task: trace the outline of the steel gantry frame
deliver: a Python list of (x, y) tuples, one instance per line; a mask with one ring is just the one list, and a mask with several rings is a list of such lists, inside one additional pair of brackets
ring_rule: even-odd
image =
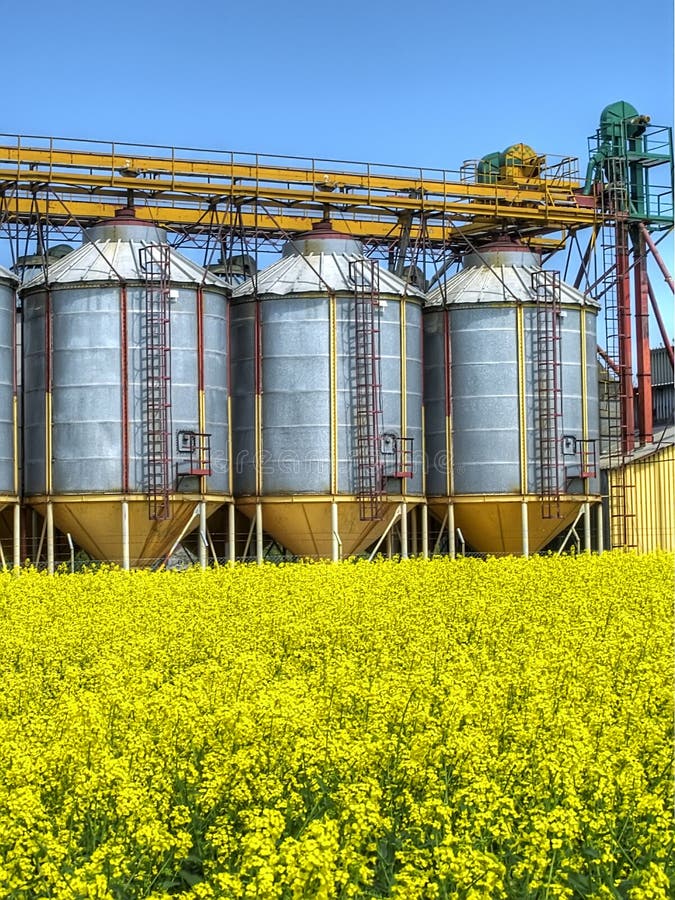
[(462, 246), (465, 237), (480, 238), (493, 232), (517, 231), (521, 237), (549, 250), (562, 245), (567, 231), (597, 224), (599, 212), (592, 198), (583, 197), (569, 158), (547, 164), (544, 158), (537, 176), (512, 174), (507, 181), (489, 184), (468, 180), (465, 172), (337, 161), (133, 145), (0, 134), (0, 222), (31, 228), (40, 220), (54, 227), (81, 226), (111, 215), (131, 197), (145, 218), (180, 234), (205, 235), (219, 229), (244, 229), (270, 239), (305, 230), (327, 209), (346, 224), (353, 235), (371, 244), (394, 244), (403, 229), (408, 245), (423, 241), (437, 247)]

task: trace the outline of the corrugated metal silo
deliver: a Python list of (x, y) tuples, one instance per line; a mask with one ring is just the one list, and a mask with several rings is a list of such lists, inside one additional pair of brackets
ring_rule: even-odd
[(24, 482), (27, 501), (94, 557), (133, 565), (147, 563), (165, 555), (200, 510), (201, 519), (231, 497), (228, 370), (229, 292), (228, 285), (168, 246), (165, 231), (135, 218), (132, 210), (120, 210), (114, 220), (104, 221), (86, 231), (83, 246), (52, 265), (22, 288), (24, 329)]
[(237, 507), (292, 553), (303, 556), (336, 558), (357, 553), (378, 538), (396, 513), (420, 501), (423, 491), (422, 376), (422, 293), (364, 257), (360, 243), (323, 222), (287, 244), (280, 260), (234, 290), (232, 312), (234, 478)]
[(14, 537), (13, 548), (13, 565), (20, 565), (19, 537), (18, 409), (16, 379), (16, 291), (18, 280), (13, 274), (0, 266), (0, 510), (14, 503), (13, 526)]
[(425, 306), (425, 405), (428, 503), (435, 516), (457, 526), (474, 550), (495, 553), (524, 553), (542, 548), (578, 516), (581, 503), (598, 500), (597, 462), (599, 429), (596, 366), (596, 303), (560, 281), (556, 273), (543, 270), (536, 255), (515, 241), (491, 244), (465, 256), (462, 271), (431, 293)]

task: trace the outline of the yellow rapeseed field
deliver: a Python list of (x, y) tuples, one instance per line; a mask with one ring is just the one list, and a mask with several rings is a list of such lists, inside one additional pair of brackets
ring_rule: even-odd
[(673, 555), (605, 555), (552, 558), (245, 566), (179, 573), (101, 571), (51, 577), (33, 571), (0, 575), (0, 898), (20, 898), (191, 898), (571, 898), (657, 900), (675, 897), (672, 802), (673, 676)]

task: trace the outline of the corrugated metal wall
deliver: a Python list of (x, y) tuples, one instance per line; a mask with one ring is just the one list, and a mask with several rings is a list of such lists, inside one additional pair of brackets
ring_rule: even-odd
[(645, 552), (658, 549), (675, 550), (675, 446), (669, 445), (647, 457), (630, 464), (630, 480), (635, 486), (635, 530), (638, 551)]
[(655, 425), (673, 423), (675, 416), (675, 392), (673, 371), (666, 347), (651, 349), (652, 388), (653, 394), (653, 413)]

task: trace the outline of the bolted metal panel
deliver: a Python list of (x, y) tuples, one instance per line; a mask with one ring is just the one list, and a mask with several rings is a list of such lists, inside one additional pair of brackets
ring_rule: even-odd
[(45, 294), (41, 293), (24, 298), (23, 303), (22, 328), (23, 430), (24, 465), (23, 469), (24, 489), (27, 494), (40, 494), (46, 492), (45, 446), (46, 438), (45, 399), (46, 375), (45, 336)]
[(326, 294), (309, 298), (288, 298), (282, 303), (267, 301), (261, 304), (263, 348), (262, 442), (263, 446), (263, 493), (268, 494), (291, 493), (330, 494), (331, 476), (330, 441), (330, 369), (329, 302)]
[(427, 464), (426, 477), (427, 494), (432, 497), (447, 494), (447, 478), (449, 461), (447, 457), (446, 436), (446, 417), (448, 409), (448, 400), (446, 386), (448, 373), (446, 363), (445, 336), (448, 313), (443, 309), (430, 309), (424, 313), (424, 391), (425, 447)]
[(209, 492), (229, 494), (230, 473), (229, 468), (229, 432), (228, 405), (229, 388), (228, 329), (229, 325), (228, 302), (222, 293), (205, 290), (204, 295), (204, 370), (207, 431), (211, 433), (211, 454), (212, 474), (208, 479)]
[(15, 494), (14, 474), (15, 470), (14, 435), (14, 371), (15, 349), (15, 287), (18, 280), (9, 272), (0, 266), (0, 494)]
[(234, 491), (236, 495), (254, 495), (256, 491), (256, 420), (255, 409), (256, 405), (255, 364), (255, 301), (241, 302), (233, 303), (231, 311), (232, 381), (232, 423)]
[(422, 308), (418, 303), (410, 302), (406, 304), (406, 350), (407, 436), (413, 439), (413, 477), (407, 481), (407, 493), (414, 495), (422, 495), (424, 480), (424, 461), (425, 453), (423, 429), (423, 343)]
[[(356, 489), (354, 450), (356, 438), (353, 409), (355, 368), (354, 346), (355, 334), (353, 297), (339, 297), (337, 304), (337, 394), (338, 436), (338, 491), (343, 494), (354, 494)], [(382, 387), (383, 410), (382, 421), (383, 432), (403, 436), (401, 392), (401, 339), (400, 298), (380, 294), (379, 323), (381, 338), (380, 377)], [(406, 491), (412, 494), (422, 494), (421, 460), (423, 455), (421, 425), (422, 369), (420, 355), (421, 308), (418, 302), (411, 300), (406, 303), (406, 323), (411, 323), (406, 342), (406, 400), (408, 424), (405, 436), (414, 438), (413, 448), (418, 465), (413, 466), (413, 478), (407, 480)], [(392, 492), (398, 494), (401, 487), (390, 480)]]
[[(94, 285), (77, 290), (58, 290), (52, 292), (52, 421), (53, 493), (113, 492), (121, 490), (122, 450), (120, 423), (121, 397), (120, 368), (120, 331), (119, 290), (115, 288), (96, 289)], [(27, 430), (27, 443), (32, 443), (32, 430)]]
[(473, 309), (453, 309), (450, 315), (452, 366), (452, 388), (454, 487), (457, 494), (488, 493), (520, 493), (520, 449), (518, 367), (518, 350), (515, 308), (488, 308), (480, 306)]

